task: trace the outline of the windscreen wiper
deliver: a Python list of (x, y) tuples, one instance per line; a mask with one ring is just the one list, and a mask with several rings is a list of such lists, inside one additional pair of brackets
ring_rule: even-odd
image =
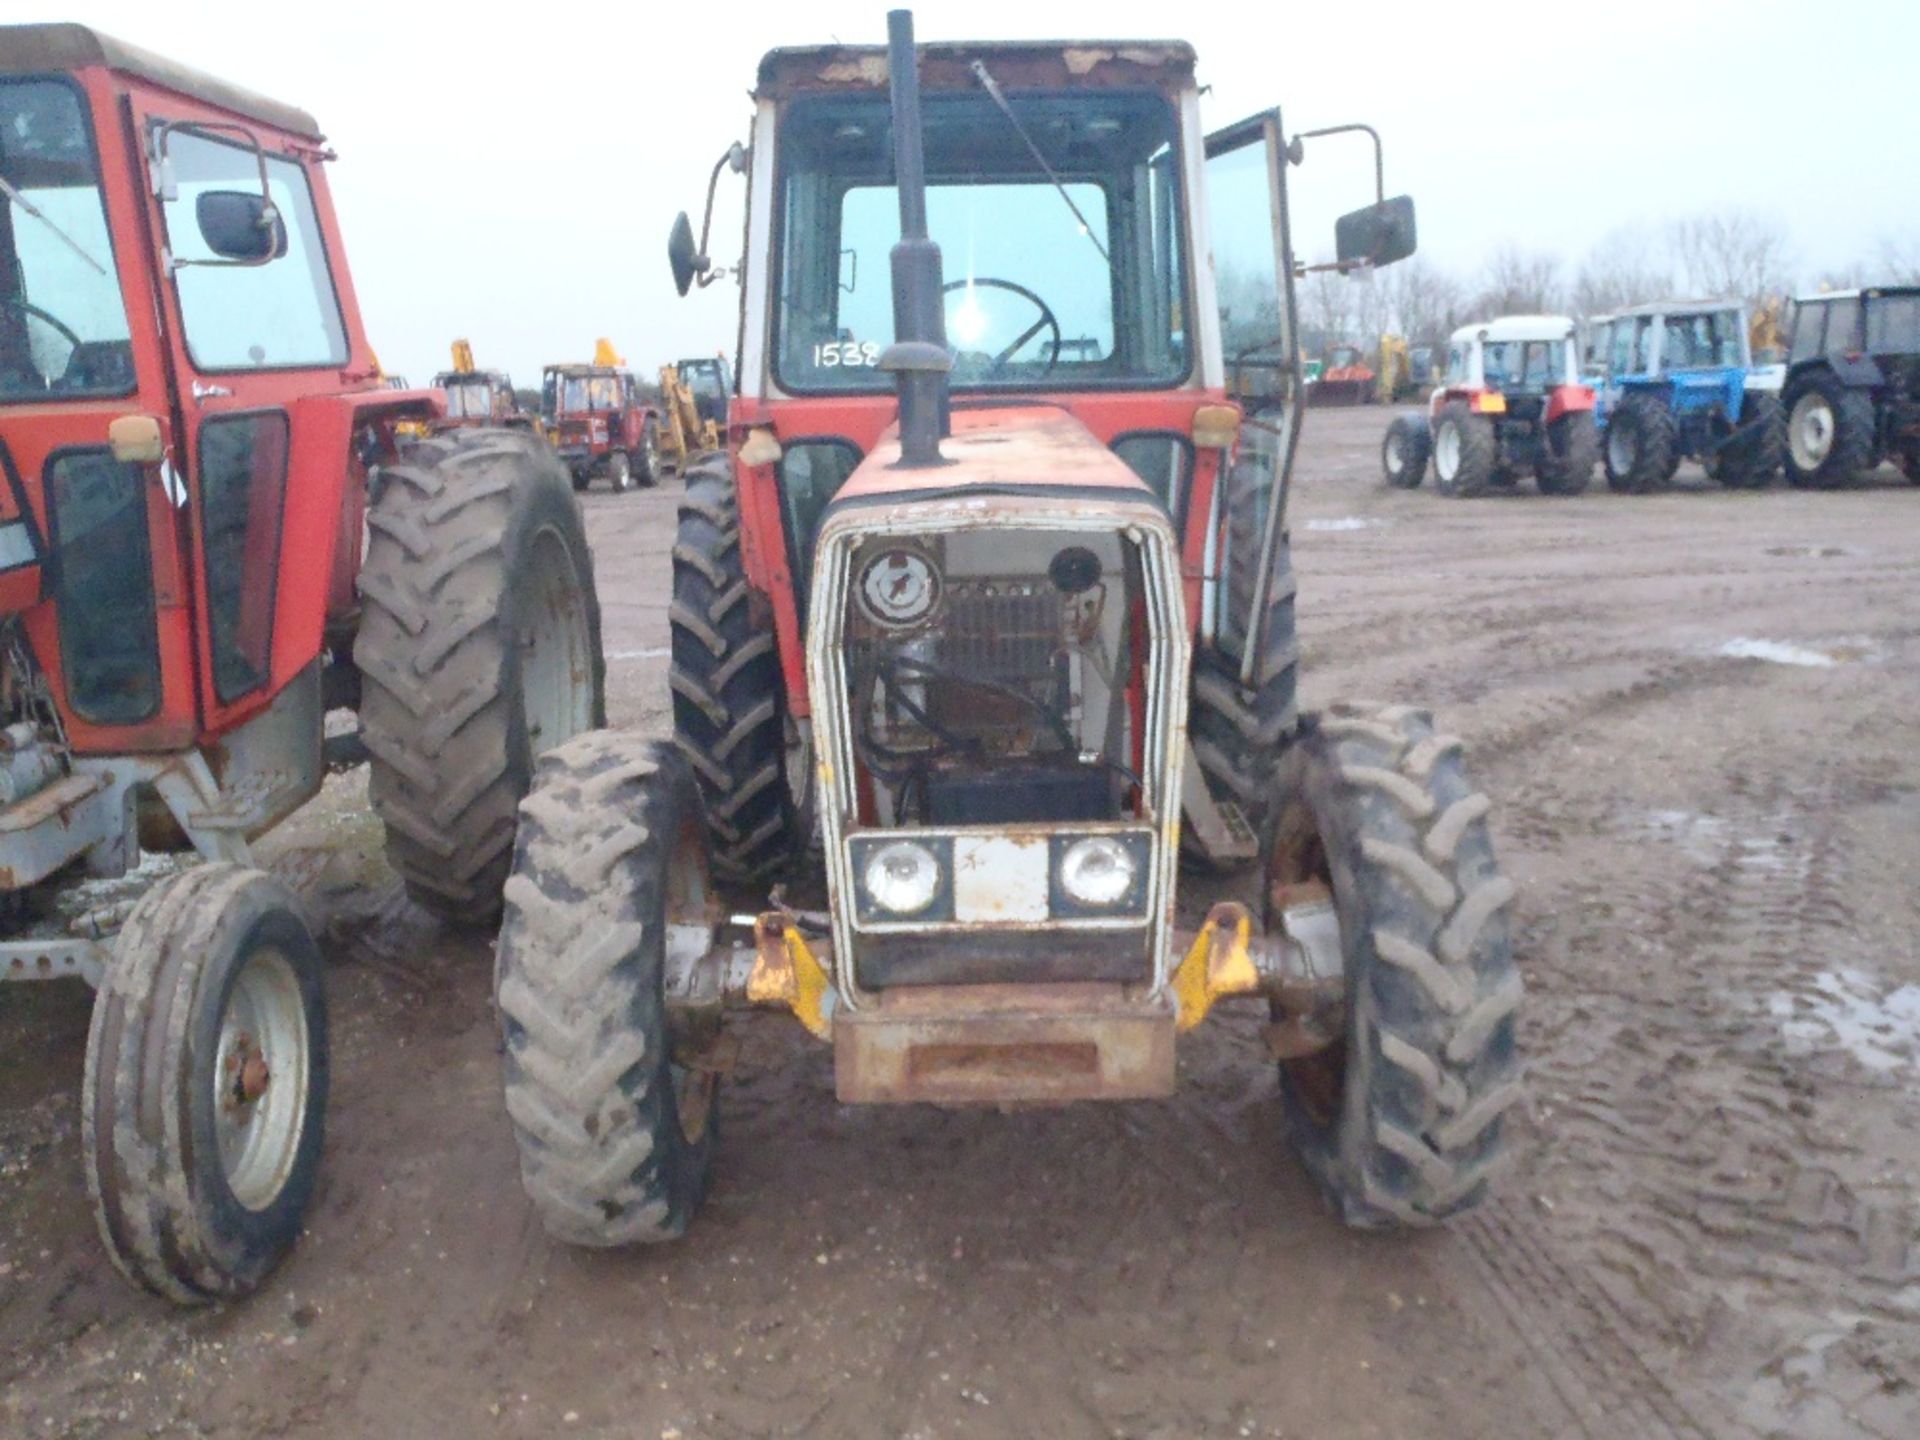
[(1095, 233), (1093, 228), (1027, 130), (1015, 114), (997, 83), (980, 60), (971, 63), (972, 72), (993, 101), (1017, 132), (1058, 193), (1080, 223), (1082, 230), (1111, 269), (1112, 262), (1109, 253)]
[(105, 268), (61, 227), (24, 197), (4, 176), (0, 174), (0, 192), (27, 213), (45, 225), (83, 260), (103, 276), (109, 274)]

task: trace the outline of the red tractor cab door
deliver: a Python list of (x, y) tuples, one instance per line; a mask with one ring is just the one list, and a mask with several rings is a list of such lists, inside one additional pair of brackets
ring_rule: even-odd
[(1220, 321), (1226, 390), (1244, 412), (1226, 483), (1217, 489), (1210, 541), (1201, 639), (1239, 667), (1243, 684), (1258, 685), (1268, 677), (1261, 673), (1262, 639), (1279, 552), (1285, 541), (1286, 486), (1297, 441), (1301, 387), (1280, 114), (1273, 109), (1209, 136), (1206, 143), (1207, 221)]
[(163, 268), (158, 278), (174, 374), (186, 476), (174, 499), (189, 518), (201, 713), (206, 730), (219, 734), (260, 708), (314, 656), (275, 655), (278, 612), (290, 564), (331, 565), (331, 535), (287, 534), (294, 405), (305, 396), (340, 389), (351, 346), (324, 239), (322, 218), (304, 154), (271, 131), (238, 124), (180, 101), (163, 109), (134, 108)]

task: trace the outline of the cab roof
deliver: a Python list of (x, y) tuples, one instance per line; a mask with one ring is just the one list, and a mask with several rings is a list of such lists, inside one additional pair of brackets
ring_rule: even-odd
[(1886, 296), (1902, 296), (1920, 294), (1920, 285), (1891, 284), (1880, 286), (1873, 286), (1855, 289), (1821, 292), (1793, 297), (1796, 304), (1803, 305), (1833, 301), (1858, 299), (1863, 296), (1874, 298)]
[(1744, 301), (1733, 297), (1673, 299), (1645, 303), (1615, 311), (1609, 318), (1617, 318), (1664, 315), (1684, 315), (1744, 309)]
[(91, 67), (104, 67), (272, 127), (317, 141), (324, 138), (314, 118), (303, 110), (276, 101), (77, 23), (0, 26), (0, 75), (63, 73)]
[(1469, 343), (1477, 337), (1489, 342), (1540, 340), (1563, 340), (1569, 338), (1575, 327), (1572, 318), (1558, 315), (1513, 315), (1462, 326), (1453, 333), (1450, 340), (1455, 343)]
[[(987, 63), (997, 81), (1006, 88), (1173, 88), (1192, 83), (1196, 54), (1187, 42), (1166, 40), (933, 42), (917, 46), (923, 90), (978, 89), (971, 67), (976, 60)], [(885, 46), (828, 45), (773, 49), (760, 60), (756, 99), (775, 99), (801, 92), (884, 90), (888, 84), (888, 60)]]

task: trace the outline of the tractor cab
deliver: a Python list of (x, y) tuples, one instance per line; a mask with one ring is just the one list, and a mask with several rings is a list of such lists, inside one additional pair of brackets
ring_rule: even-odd
[(704, 424), (710, 423), (723, 433), (727, 423), (729, 403), (734, 387), (731, 369), (724, 357), (698, 357), (679, 360), (673, 368), (690, 393), (699, 419)]
[(472, 370), (467, 372), (447, 371), (435, 374), (433, 385), (445, 396), (446, 408), (445, 424), (450, 427), (501, 425), (521, 418), (510, 379), (504, 372), (493, 370)]

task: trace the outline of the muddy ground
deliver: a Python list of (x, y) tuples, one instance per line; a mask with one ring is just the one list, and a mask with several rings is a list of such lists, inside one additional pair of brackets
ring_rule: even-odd
[[(546, 1241), (523, 1204), (499, 1092), (487, 949), (412, 912), (384, 869), (358, 777), (340, 778), (268, 848), (325, 913), (336, 1046), (327, 1160), (304, 1244), (250, 1304), (185, 1315), (127, 1289), (97, 1250), (75, 1140), (88, 994), (75, 983), (0, 988), (0, 1435), (827, 1437), (1110, 1436), (1914, 1436), (1920, 1426), (1920, 1250), (1915, 1197), (1920, 1105), (1920, 493), (1888, 471), (1848, 494), (1724, 494), (1687, 468), (1674, 495), (1458, 502), (1382, 489), (1375, 453), (1384, 418), (1374, 410), (1312, 416), (1293, 507), (1308, 699), (1417, 696), (1467, 739), (1518, 900), (1532, 1100), (1517, 1122), (1515, 1166), (1480, 1213), (1439, 1232), (1381, 1237), (1338, 1228), (1282, 1142), (1276, 1087), (1249, 1015), (1210, 1024), (1183, 1043), (1181, 1094), (1169, 1102), (1006, 1114), (836, 1107), (827, 1052), (777, 1016), (748, 1022), (708, 1209), (682, 1244), (635, 1254), (576, 1253)], [(602, 576), (615, 722), (662, 732), (672, 489), (587, 503)]]

